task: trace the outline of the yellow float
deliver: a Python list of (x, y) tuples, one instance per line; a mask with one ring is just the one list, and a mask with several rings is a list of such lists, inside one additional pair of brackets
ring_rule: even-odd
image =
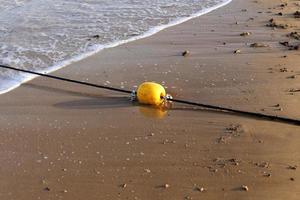
[(164, 103), (164, 97), (166, 96), (166, 92), (163, 86), (157, 83), (153, 82), (144, 82), (138, 87), (137, 92), (137, 98), (139, 103), (144, 104), (159, 106)]

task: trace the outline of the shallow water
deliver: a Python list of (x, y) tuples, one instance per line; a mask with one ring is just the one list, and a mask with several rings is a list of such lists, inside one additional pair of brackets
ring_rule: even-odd
[[(164, 24), (166, 27), (192, 15), (229, 2), (231, 0), (108, 0), (42, 0), (0, 0), (0, 63), (20, 68), (28, 69), (43, 72), (49, 72), (92, 54), (106, 47), (113, 46), (119, 43), (133, 40), (156, 32), (161, 29)], [(0, 70), (0, 94), (17, 86), (21, 83), (33, 77), (16, 72), (4, 70)]]

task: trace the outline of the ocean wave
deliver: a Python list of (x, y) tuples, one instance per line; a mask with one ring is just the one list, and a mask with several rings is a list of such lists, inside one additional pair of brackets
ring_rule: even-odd
[[(106, 48), (114, 47), (129, 42), (150, 36), (168, 27), (176, 25), (195, 17), (205, 14), (213, 10), (228, 4), (232, 0), (163, 0), (159, 1), (147, 0), (142, 1), (138, 0), (115, 0), (107, 1), (91, 0), (87, 2), (78, 0), (46, 0), (42, 1), (28, 0), (16, 1), (6, 6), (0, 17), (0, 63), (16, 67), (45, 73), (49, 73), (72, 63), (78, 61), (94, 54)], [(4, 70), (0, 70), (0, 93), (4, 93), (16, 88), (22, 83), (30, 80), (35, 77), (27, 74)]]

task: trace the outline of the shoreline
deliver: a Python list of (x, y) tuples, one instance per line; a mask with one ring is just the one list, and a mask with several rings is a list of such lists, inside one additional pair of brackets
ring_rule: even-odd
[[(131, 103), (126, 96), (76, 85), (49, 80), (42, 77), (38, 77), (14, 90), (0, 96), (0, 146), (1, 150), (0, 185), (0, 197), (5, 200), (16, 199), (20, 200), (43, 199), (144, 199), (257, 199), (298, 199), (300, 190), (299, 186), (300, 174), (297, 168), (300, 164), (299, 139), (300, 127), (291, 125), (174, 104), (172, 108), (166, 111)], [(293, 1), (288, 1), (286, 6), (279, 0), (262, 0), (254, 1), (234, 0), (229, 5), (176, 26), (171, 27), (149, 37), (108, 49), (52, 73), (54, 75), (90, 82), (133, 89), (145, 81), (155, 81), (163, 85), (173, 97), (250, 111), (300, 118), (298, 107), (300, 101), (298, 92), (291, 91), (299, 87), (299, 51), (291, 51), (278, 43), (287, 40), (296, 44), (300, 41), (285, 37), (290, 32), (295, 31), (300, 24), (292, 15), (298, 8)], [(288, 29), (275, 29), (265, 26), (272, 17), (276, 22), (292, 24)], [(180, 56), (184, 50), (190, 50), (190, 55), (186, 57)], [(264, 47), (250, 47), (253, 43), (264, 44)], [(248, 36), (239, 36), (245, 32), (251, 32)]]
[[(111, 42), (107, 44), (96, 45), (92, 47), (90, 51), (83, 53), (82, 54), (69, 59), (63, 61), (53, 66), (47, 67), (49, 68), (45, 71), (41, 70), (36, 72), (40, 73), (44, 73), (47, 74), (52, 73), (56, 71), (65, 67), (67, 67), (73, 63), (77, 62), (81, 60), (86, 59), (91, 56), (101, 52), (103, 50), (116, 47), (118, 46), (138, 40), (153, 36), (161, 31), (180, 24), (185, 22), (194, 18), (196, 18), (211, 12), (215, 10), (225, 6), (232, 2), (232, 0), (226, 0), (225, 2), (218, 5), (216, 5), (212, 7), (204, 9), (198, 12), (187, 17), (182, 18), (173, 20), (168, 24), (157, 26), (152, 28), (141, 35), (132, 37), (125, 40), (118, 41), (114, 42)], [(0, 91), (0, 95), (11, 91), (19, 87), (20, 85), (32, 80), (38, 76), (34, 76), (30, 75), (32, 76), (25, 79), (18, 84), (12, 87), (2, 91)]]

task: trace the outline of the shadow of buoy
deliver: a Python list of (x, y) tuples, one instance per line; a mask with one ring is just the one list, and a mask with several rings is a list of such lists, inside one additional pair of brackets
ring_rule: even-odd
[(68, 101), (55, 104), (54, 106), (59, 108), (66, 109), (97, 109), (112, 108), (116, 108), (129, 107), (135, 105), (127, 99), (129, 98), (127, 97), (103, 97), (99, 98), (86, 98), (78, 100)]

